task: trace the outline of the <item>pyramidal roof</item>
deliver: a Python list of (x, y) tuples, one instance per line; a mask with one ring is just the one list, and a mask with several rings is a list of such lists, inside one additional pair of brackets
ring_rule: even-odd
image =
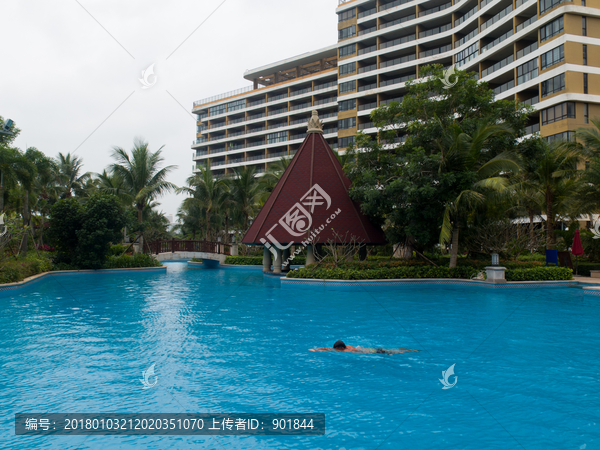
[(373, 225), (365, 215), (361, 213), (359, 204), (351, 200), (349, 193), (351, 182), (345, 175), (339, 161), (323, 137), (320, 122), (313, 111), (307, 136), (242, 241), (247, 244), (284, 244), (299, 243), (309, 240), (313, 243), (344, 242), (348, 243), (352, 240), (368, 244), (385, 244), (385, 237), (381, 229)]

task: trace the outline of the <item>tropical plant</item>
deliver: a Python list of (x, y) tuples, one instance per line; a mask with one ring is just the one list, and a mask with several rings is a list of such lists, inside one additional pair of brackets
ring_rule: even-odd
[(58, 169), (60, 182), (63, 192), (62, 190), (61, 198), (68, 198), (74, 195), (81, 195), (83, 192), (85, 184), (90, 177), (90, 172), (81, 173), (83, 168), (83, 161), (81, 157), (72, 156), (70, 152), (65, 155), (58, 153)]
[[(114, 183), (122, 183), (122, 189), (121, 198), (126, 198), (129, 204), (133, 204), (137, 211), (138, 223), (141, 224), (143, 220), (143, 212), (146, 206), (162, 195), (178, 187), (167, 180), (167, 176), (177, 167), (172, 165), (161, 167), (164, 160), (161, 147), (154, 153), (149, 150), (149, 144), (141, 139), (136, 138), (130, 153), (120, 147), (113, 147), (112, 157), (116, 162), (109, 166), (109, 173), (114, 177)], [(140, 243), (143, 247), (143, 239), (140, 232)]]

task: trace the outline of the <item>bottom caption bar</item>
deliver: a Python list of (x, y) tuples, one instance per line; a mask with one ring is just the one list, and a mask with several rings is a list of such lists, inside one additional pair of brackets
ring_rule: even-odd
[(149, 414), (143, 413), (16, 413), (15, 417), (15, 435), (22, 435), (325, 435), (325, 414), (320, 413), (298, 414), (289, 413), (281, 414), (252, 414), (200, 413), (196, 414), (162, 413)]

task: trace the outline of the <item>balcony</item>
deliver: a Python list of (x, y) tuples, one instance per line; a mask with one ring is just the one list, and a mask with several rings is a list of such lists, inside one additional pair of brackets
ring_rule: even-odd
[(505, 33), (491, 42), (482, 47), (480, 53), (482, 54), (502, 42), (508, 38), (513, 35), (513, 30), (510, 30)]
[(358, 15), (358, 19), (371, 15), (375, 14), (377, 12), (377, 8), (375, 7), (370, 9), (359, 13)]
[(377, 31), (377, 26), (374, 26), (360, 31), (358, 32), (358, 36), (362, 36), (362, 35), (371, 33)]
[(372, 52), (377, 50), (377, 45), (374, 45), (361, 49), (358, 50), (358, 55), (360, 55)]
[(270, 111), (266, 114), (269, 116), (280, 114), (287, 112), (288, 112), (288, 108), (286, 107), (287, 108), (282, 108), (275, 110)]
[(476, 14), (478, 10), (478, 6), (476, 4), (474, 7), (461, 17), (460, 18), (455, 20), (455, 27), (459, 25), (475, 14)]
[(380, 49), (384, 49), (390, 47), (398, 45), (412, 41), (416, 39), (416, 35), (415, 34), (411, 34), (411, 35), (404, 36), (400, 38), (395, 39), (391, 41), (385, 42), (380, 44)]
[(441, 33), (451, 29), (453, 24), (449, 23), (438, 27), (423, 31), (419, 33), (419, 37), (420, 39), (426, 37)]
[(509, 56), (491, 66), (486, 69), (482, 70), (482, 78), (500, 69), (513, 62), (514, 62), (514, 55), (509, 55)]
[(328, 87), (337, 86), (337, 81), (332, 81), (319, 85), (315, 86), (313, 90), (315, 91), (328, 88)]
[(451, 44), (447, 44), (447, 45), (437, 48), (424, 51), (420, 52), (419, 54), (419, 58), (422, 58), (439, 54), (447, 52), (453, 49)]
[(533, 42), (533, 43), (517, 52), (517, 59), (519, 59), (525, 56), (534, 51), (538, 49), (538, 44), (537, 42)]
[(534, 15), (524, 22), (516, 26), (516, 31), (517, 33), (528, 26), (537, 21), (537, 15)]
[(373, 128), (374, 126), (373, 122), (368, 122), (364, 123), (358, 124), (358, 130), (362, 130), (370, 128)]
[(506, 91), (515, 87), (515, 83), (514, 80), (510, 80), (509, 82), (504, 83), (504, 84), (493, 89), (496, 95), (498, 95)]
[(449, 2), (426, 10), (424, 10), (419, 13), (419, 17), (425, 16), (433, 13), (438, 12), (451, 7), (453, 2)]
[(363, 73), (375, 70), (377, 69), (377, 65), (376, 63), (368, 66), (365, 66), (358, 69), (358, 73)]
[(391, 2), (380, 6), (379, 9), (380, 12), (412, 1), (413, 0), (396, 0)]
[(368, 85), (359, 86), (358, 91), (360, 92), (372, 89), (376, 89), (377, 87), (377, 82), (372, 82), (374, 83), (366, 84)]
[(415, 14), (411, 14), (411, 15), (406, 16), (389, 22), (380, 24), (380, 30), (389, 27), (415, 19), (416, 19), (416, 15)]
[(408, 55), (393, 59), (394, 60), (385, 61), (380, 63), (380, 69), (411, 61), (415, 60), (416, 58), (416, 54), (410, 54), (412, 55)]
[(498, 13), (493, 16), (492, 18), (485, 22), (481, 24), (481, 31), (483, 31), (506, 16), (511, 13), (513, 9), (512, 5), (510, 5)]
[(358, 106), (358, 111), (360, 111), (372, 109), (377, 108), (377, 101), (375, 101), (361, 105)]
[(319, 100), (314, 102), (314, 106), (335, 102), (337, 101), (337, 96), (332, 96), (334, 97), (331, 97)]
[(416, 79), (416, 74), (409, 74), (411, 75), (407, 75), (399, 77), (398, 77), (388, 80), (384, 80), (380, 81), (380, 83), (379, 87), (385, 87), (390, 85), (402, 83), (412, 79)]

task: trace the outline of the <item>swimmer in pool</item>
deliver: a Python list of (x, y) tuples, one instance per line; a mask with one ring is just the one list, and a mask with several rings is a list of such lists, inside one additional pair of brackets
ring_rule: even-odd
[(407, 349), (403, 348), (393, 349), (371, 348), (354, 347), (346, 345), (343, 341), (339, 340), (334, 343), (333, 348), (323, 348), (309, 349), (309, 351), (318, 352), (341, 352), (364, 353), (373, 353), (388, 354), (397, 353), (416, 352), (419, 350)]

